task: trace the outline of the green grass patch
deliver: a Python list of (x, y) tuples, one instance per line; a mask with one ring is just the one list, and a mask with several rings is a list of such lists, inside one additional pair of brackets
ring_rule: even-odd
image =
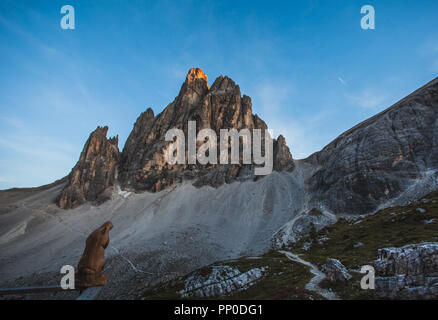
[[(239, 271), (244, 272), (254, 268), (266, 268), (263, 277), (257, 280), (246, 290), (236, 292), (226, 296), (213, 298), (216, 299), (313, 299), (321, 299), (322, 297), (312, 292), (307, 291), (304, 287), (309, 282), (313, 275), (310, 272), (308, 267), (290, 260), (282, 254), (276, 251), (272, 251), (258, 258), (245, 257), (235, 260), (226, 261), (215, 263), (195, 271), (205, 275), (210, 273), (213, 266), (225, 265), (239, 269)], [(144, 294), (144, 299), (182, 299), (177, 292), (184, 288), (185, 280), (194, 272), (164, 284), (159, 284)]]
[[(310, 235), (304, 238), (288, 249), (299, 254), (302, 258), (319, 266), (325, 263), (327, 257), (339, 259), (349, 269), (360, 269), (361, 265), (372, 264), (377, 257), (377, 252), (379, 248), (403, 246), (409, 244), (438, 241), (438, 191), (429, 194), (418, 201), (407, 206), (397, 206), (384, 209), (375, 214), (354, 220), (341, 219), (336, 223)], [(282, 254), (276, 251), (272, 251), (256, 259), (245, 257), (235, 260), (218, 262), (197, 270), (200, 274), (208, 275), (211, 271), (212, 266), (225, 265), (238, 268), (242, 273), (254, 268), (267, 267), (264, 276), (247, 289), (221, 298), (232, 299), (323, 299), (323, 297), (306, 290), (305, 286), (313, 276), (310, 272), (308, 267), (290, 260)], [(372, 291), (360, 289), (360, 280), (363, 274), (351, 272), (353, 277), (350, 281), (334, 283), (325, 280), (320, 283), (321, 288), (330, 289), (343, 299), (372, 299)], [(192, 273), (166, 283), (157, 285), (143, 295), (145, 299), (182, 299), (177, 292), (184, 289), (185, 280)], [(303, 249), (304, 243), (311, 243), (307, 250)], [(309, 214), (319, 215), (319, 211), (315, 210)], [(325, 237), (329, 239), (321, 242), (315, 241)], [(425, 210), (425, 212), (419, 212), (418, 208)], [(354, 246), (359, 243), (363, 245)]]
[[(303, 238), (289, 249), (294, 252), (300, 254), (303, 259), (320, 266), (325, 263), (327, 257), (339, 259), (348, 269), (360, 269), (361, 265), (372, 264), (378, 256), (378, 248), (399, 247), (409, 244), (414, 244), (424, 242), (438, 242), (438, 192), (432, 192), (418, 201), (406, 206), (395, 206), (381, 210), (375, 214), (354, 220), (340, 219), (337, 223), (322, 229), (316, 233), (317, 240), (325, 237), (330, 238), (319, 243), (310, 237)], [(331, 289), (344, 299), (364, 299), (371, 298), (370, 293), (360, 289), (359, 281), (362, 275), (353, 273), (353, 279), (345, 283), (330, 284), (327, 280), (320, 285)], [(304, 243), (311, 243), (307, 250), (303, 249)], [(418, 208), (426, 211), (421, 213)], [(354, 247), (359, 243), (363, 245)]]
[[(407, 206), (399, 206), (387, 208), (367, 217), (351, 221), (342, 218), (336, 223), (317, 232), (318, 238), (326, 237), (330, 239), (320, 243), (313, 241), (308, 250), (301, 249), (304, 243), (312, 240), (308, 237), (302, 239), (291, 248), (295, 253), (303, 254), (303, 258), (319, 265), (323, 264), (327, 257), (339, 259), (346, 267), (357, 268), (365, 264), (370, 263), (377, 258), (377, 249), (387, 247), (398, 247), (409, 244), (430, 241), (438, 241), (438, 192), (433, 192), (419, 201)], [(425, 209), (424, 213), (417, 212), (417, 208)], [(355, 247), (353, 246), (361, 242), (363, 246)], [(433, 223), (425, 223), (434, 219)]]

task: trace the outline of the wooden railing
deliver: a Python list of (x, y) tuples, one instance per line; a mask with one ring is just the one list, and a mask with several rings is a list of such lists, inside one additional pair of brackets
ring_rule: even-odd
[[(86, 240), (86, 246), (84, 252), (78, 265), (78, 271), (79, 279), (81, 279), (81, 268), (90, 269), (90, 268), (95, 272), (94, 277), (86, 277), (86, 283), (79, 281), (81, 287), (74, 289), (63, 289), (60, 285), (44, 286), (9, 288), (0, 288), (0, 296), (14, 294), (28, 294), (50, 292), (56, 292), (78, 290), (80, 295), (76, 300), (94, 300), (101, 290), (106, 282), (106, 276), (104, 281), (101, 280), (103, 268), (105, 264), (104, 257), (104, 251), (109, 243), (109, 232), (113, 227), (112, 221), (107, 221), (102, 226), (91, 233)], [(61, 273), (65, 273), (62, 270)]]
[(97, 296), (103, 287), (102, 286), (96, 287), (91, 287), (84, 289), (64, 289), (59, 285), (52, 286), (41, 286), (29, 287), (7, 288), (0, 288), (0, 296), (6, 295), (17, 294), (29, 294), (51, 292), (66, 292), (74, 290), (80, 291), (80, 296), (75, 300), (94, 300)]

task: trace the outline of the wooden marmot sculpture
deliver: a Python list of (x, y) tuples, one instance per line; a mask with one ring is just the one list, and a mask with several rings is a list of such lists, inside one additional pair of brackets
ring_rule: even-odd
[(109, 232), (113, 227), (113, 225), (109, 220), (89, 235), (86, 241), (86, 246), (82, 256), (78, 264), (77, 272), (75, 277), (76, 281), (76, 287), (81, 288), (106, 285), (107, 275), (102, 273), (105, 264), (104, 255), (105, 250), (109, 243)]

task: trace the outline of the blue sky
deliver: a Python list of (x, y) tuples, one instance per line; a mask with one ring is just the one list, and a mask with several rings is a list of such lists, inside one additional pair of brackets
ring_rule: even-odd
[[(76, 162), (89, 133), (99, 125), (108, 125), (110, 136), (118, 134), (121, 150), (137, 116), (149, 106), (156, 114), (162, 111), (176, 96), (188, 70), (192, 67), (201, 67), (212, 82), (219, 75), (228, 75), (240, 85), (242, 93), (253, 98), (253, 111), (261, 116), (276, 135), (281, 133), (285, 136), (294, 158), (303, 158), (320, 149), (344, 131), (389, 106), (438, 75), (438, 1), (392, 1), (388, 0), (304, 1), (111, 1), (0, 0), (0, 189), (42, 185), (67, 175)], [(373, 4), (376, 14), (376, 30), (362, 30), (360, 7)], [(64, 30), (60, 28), (61, 8), (65, 3), (75, 7), (75, 30)]]

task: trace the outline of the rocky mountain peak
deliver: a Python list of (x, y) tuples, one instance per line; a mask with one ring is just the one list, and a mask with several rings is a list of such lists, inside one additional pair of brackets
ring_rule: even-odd
[(107, 189), (114, 185), (119, 154), (118, 143), (118, 136), (107, 139), (108, 126), (102, 127), (98, 126), (96, 130), (91, 133), (85, 145), (77, 163), (69, 175), (67, 184), (55, 201), (59, 207), (66, 209), (74, 208), (87, 201), (94, 201), (101, 202), (110, 193)]
[(186, 83), (191, 84), (198, 81), (203, 82), (201, 81), (205, 82), (205, 83), (208, 88), (208, 78), (206, 74), (199, 68), (191, 68), (188, 73), (186, 77)]
[(212, 91), (231, 90), (235, 90), (236, 88), (239, 92), (240, 94), (240, 89), (238, 85), (230, 78), (227, 76), (223, 76), (221, 75), (215, 80), (211, 88)]
[(286, 142), (285, 138), (281, 135), (280, 134), (274, 144), (274, 170), (279, 171), (287, 170), (288, 171), (292, 171), (294, 168), (294, 162), (289, 148), (286, 144)]
[(200, 68), (193, 68), (189, 70), (189, 71), (177, 97), (175, 102), (180, 108), (184, 108), (190, 110), (193, 106), (197, 105), (200, 101), (207, 93), (209, 89), (207, 76), (203, 72)]
[[(438, 77), (385, 110), (345, 132), (321, 150), (303, 161), (319, 168), (307, 182), (316, 202), (333, 212), (353, 214), (362, 214), (372, 212), (381, 206), (395, 198), (406, 197), (430, 177), (437, 173), (438, 167)], [(421, 192), (427, 193), (427, 189), (423, 187)]]
[[(150, 107), (138, 117), (119, 157), (117, 146), (117, 138), (106, 139), (107, 127), (99, 127), (90, 135), (80, 159), (70, 175), (68, 185), (57, 200), (59, 207), (72, 208), (88, 200), (95, 201), (117, 179), (123, 189), (139, 191), (159, 191), (186, 179), (193, 179), (196, 186), (210, 185), (216, 187), (224, 183), (254, 178), (253, 165), (233, 164), (180, 164), (170, 165), (166, 162), (165, 151), (169, 143), (164, 139), (168, 129), (179, 128), (188, 136), (188, 121), (196, 121), (196, 131), (209, 127), (220, 137), (220, 129), (267, 129), (265, 122), (252, 112), (251, 98), (241, 94), (240, 88), (229, 76), (219, 76), (209, 89), (207, 77), (199, 67), (190, 69), (177, 97), (156, 117)], [(274, 156), (274, 171), (293, 170), (294, 162), (283, 137), (278, 142), (273, 138)], [(116, 179), (116, 166), (119, 172)], [(261, 148), (264, 150), (264, 139)]]
[[(267, 127), (263, 120), (252, 113), (252, 103), (250, 97), (241, 95), (240, 87), (228, 76), (219, 76), (209, 89), (208, 84), (208, 78), (200, 68), (191, 68), (178, 96), (156, 117), (142, 115), (136, 122), (123, 150), (119, 167), (119, 178), (122, 188), (138, 190), (158, 191), (184, 179), (194, 179), (196, 186), (208, 185), (217, 186), (239, 179), (243, 175), (248, 179), (248, 168), (244, 169), (244, 165), (209, 165), (205, 166), (195, 165), (168, 165), (165, 160), (164, 151), (168, 143), (164, 139), (166, 131), (173, 128), (182, 129), (187, 137), (188, 127), (188, 121), (195, 121), (197, 133), (200, 129), (209, 128), (216, 132), (219, 137), (220, 129), (266, 129)], [(276, 170), (290, 169), (294, 167), (291, 154), (285, 155), (290, 150), (279, 143), (277, 154), (281, 156), (281, 160), (277, 158)]]

